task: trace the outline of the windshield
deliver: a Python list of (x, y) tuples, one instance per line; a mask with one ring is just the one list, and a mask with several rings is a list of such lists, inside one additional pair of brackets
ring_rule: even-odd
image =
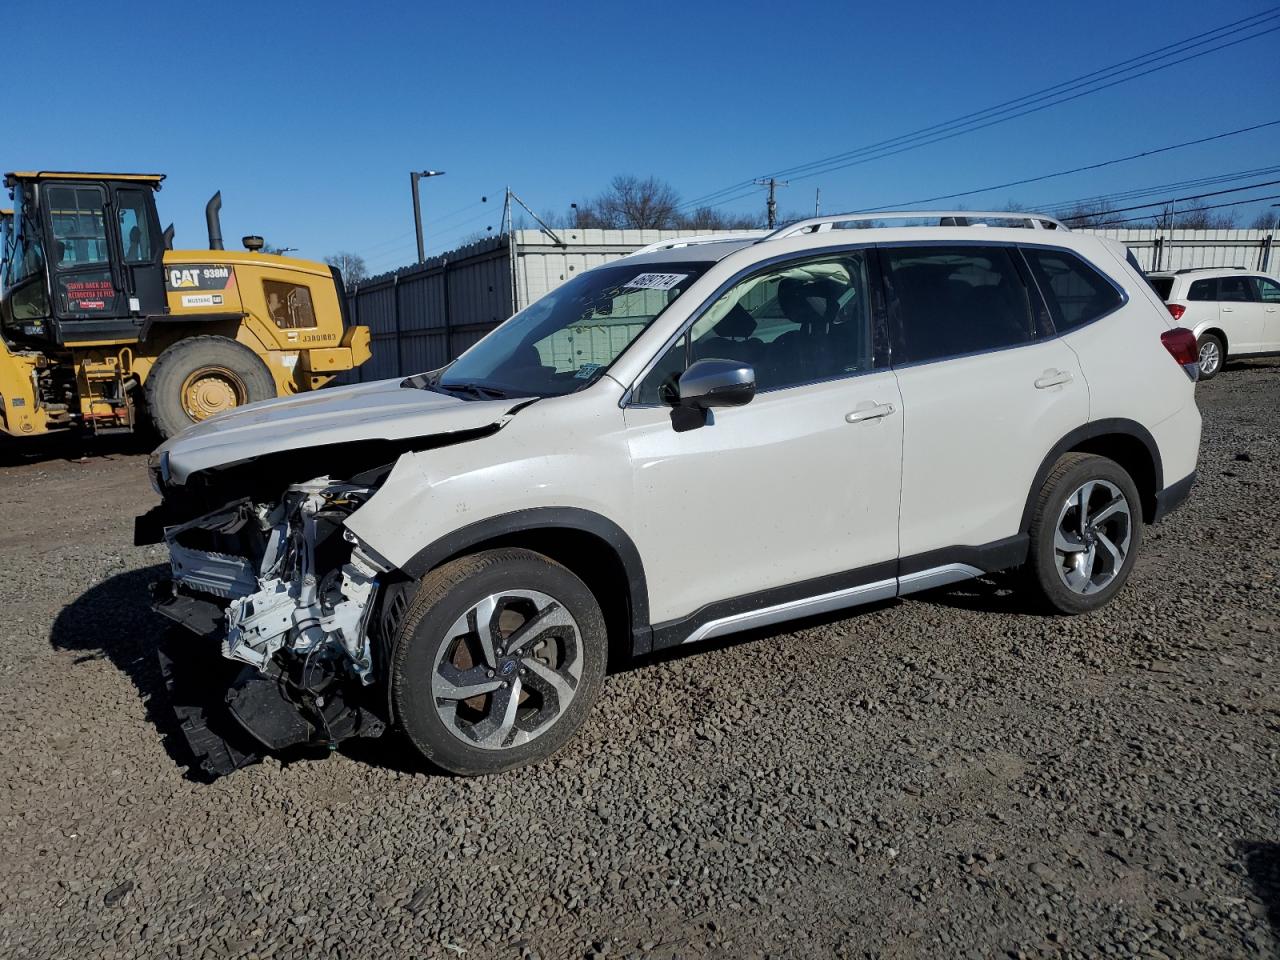
[(481, 396), (556, 396), (570, 393), (594, 383), (649, 324), (673, 302), (712, 264), (678, 262), (665, 264), (621, 264), (593, 269), (562, 285), (511, 318), (448, 367), (434, 385), (438, 389)]

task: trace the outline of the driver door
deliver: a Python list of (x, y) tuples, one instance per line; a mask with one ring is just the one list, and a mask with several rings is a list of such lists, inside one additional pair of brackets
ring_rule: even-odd
[[(896, 378), (879, 359), (874, 341), (867, 251), (857, 250), (773, 267), (742, 280), (708, 307), (635, 385), (624, 413), (633, 467), (637, 546), (645, 559), (656, 647), (685, 641), (712, 622), (777, 608), (779, 621), (816, 597), (826, 606), (802, 608), (810, 613), (895, 594), (903, 420)], [(671, 403), (677, 379), (691, 361), (714, 357), (745, 362), (756, 368), (757, 394), (746, 406), (714, 409), (705, 426), (679, 433), (673, 428)]]

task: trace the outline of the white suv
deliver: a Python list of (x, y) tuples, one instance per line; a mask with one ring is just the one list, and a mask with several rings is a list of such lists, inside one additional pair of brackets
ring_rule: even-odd
[[(1018, 568), (1026, 587), (1051, 610), (1078, 614), (1108, 603), (1128, 579), (1148, 524), (1184, 500), (1194, 479), (1201, 421), (1194, 399), (1195, 337), (1171, 318), (1120, 245), (1067, 230), (1045, 216), (1012, 215), (1022, 227), (984, 226), (973, 212), (823, 218), (752, 238), (642, 252), (581, 274), (516, 315), (442, 371), (250, 405), (194, 426), (156, 451), (151, 471), (164, 503), (138, 521), (138, 542), (168, 541), (173, 574), (156, 592), (156, 609), (200, 635), (166, 643), (167, 666), (185, 733), (210, 774), (229, 770), (261, 751), (400, 729), (424, 758), (459, 774), (494, 772), (548, 756), (576, 731), (601, 688), (607, 661)], [(196, 674), (182, 674), (181, 659), (214, 650)], [(893, 220), (931, 219), (932, 226), (884, 227)]]
[(1280, 282), (1271, 277), (1237, 268), (1201, 268), (1149, 274), (1149, 280), (1166, 303), (1172, 317), (1193, 331), (1197, 337), (1200, 377), (1206, 380), (1215, 376), (1229, 357), (1262, 355), (1280, 353)]

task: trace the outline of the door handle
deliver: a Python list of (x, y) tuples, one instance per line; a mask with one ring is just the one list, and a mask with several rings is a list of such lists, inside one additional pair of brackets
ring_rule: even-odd
[(1277, 307), (1266, 307), (1265, 312), (1269, 313), (1273, 313), (1277, 312)]
[(853, 423), (882, 418), (895, 412), (895, 406), (889, 403), (879, 404), (873, 401), (867, 401), (857, 406), (854, 411), (847, 414), (845, 418), (847, 422)]
[(1221, 311), (1225, 313), (1234, 311), (1234, 308), (1224, 305), (1220, 307)]
[(1045, 389), (1065, 384), (1071, 382), (1073, 378), (1072, 374), (1068, 371), (1053, 369), (1046, 369), (1040, 377), (1034, 381), (1034, 386), (1038, 389)]

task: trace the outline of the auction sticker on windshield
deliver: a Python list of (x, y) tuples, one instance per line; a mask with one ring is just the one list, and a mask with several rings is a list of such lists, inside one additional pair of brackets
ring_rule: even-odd
[(624, 288), (635, 288), (665, 291), (673, 288), (688, 277), (688, 274), (646, 273), (636, 277), (624, 284)]

